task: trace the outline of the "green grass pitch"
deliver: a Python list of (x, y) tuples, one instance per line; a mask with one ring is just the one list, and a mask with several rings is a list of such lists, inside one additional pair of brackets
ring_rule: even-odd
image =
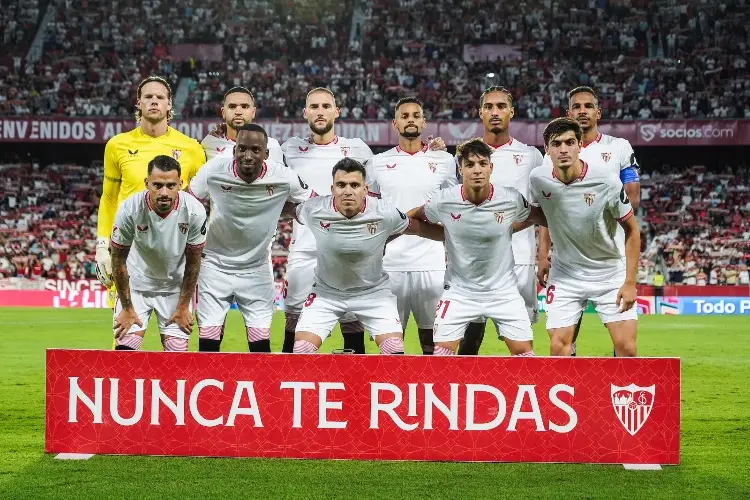
[[(368, 499), (404, 498), (495, 499), (500, 498), (733, 499), (750, 499), (750, 328), (747, 316), (641, 316), (638, 354), (645, 356), (677, 356), (682, 358), (682, 436), (681, 465), (658, 471), (625, 471), (622, 466), (523, 464), (382, 462), (98, 456), (86, 461), (59, 461), (44, 453), (44, 357), (46, 348), (111, 348), (110, 315), (106, 310), (55, 309), (0, 309), (0, 498), (142, 499), (201, 498), (222, 500), (231, 498)], [(580, 355), (611, 356), (611, 342), (596, 315), (586, 315), (579, 345)], [(237, 311), (231, 313), (223, 350), (247, 351)], [(271, 342), (275, 352), (280, 350), (283, 336), (283, 314), (275, 315)], [(536, 353), (548, 354), (548, 340), (542, 324), (535, 327)], [(504, 345), (488, 334), (482, 354), (506, 352)], [(407, 353), (418, 353), (416, 332), (412, 327), (407, 334)], [(143, 348), (153, 350), (160, 348), (156, 333), (151, 327)], [(341, 346), (340, 335), (335, 334), (324, 345), (322, 352)], [(194, 334), (190, 349), (196, 349), (197, 341)]]

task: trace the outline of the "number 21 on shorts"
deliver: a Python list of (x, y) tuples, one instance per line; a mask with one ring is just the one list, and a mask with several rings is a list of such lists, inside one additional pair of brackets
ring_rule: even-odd
[[(440, 300), (437, 306), (436, 311), (436, 317), (439, 313), (440, 315), (440, 319), (444, 319), (451, 301), (449, 300)], [(440, 312), (441, 310), (442, 308), (442, 312)]]

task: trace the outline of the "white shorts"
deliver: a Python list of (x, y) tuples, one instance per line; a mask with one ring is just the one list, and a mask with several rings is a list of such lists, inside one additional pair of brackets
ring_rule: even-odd
[(479, 294), (475, 292), (459, 290), (454, 287), (444, 291), (435, 313), (434, 334), (434, 342), (449, 342), (462, 339), (469, 323), (479, 319), (491, 319), (495, 324), (498, 336), (517, 341), (529, 341), (533, 339), (531, 324), (523, 300), (516, 287)]
[(435, 310), (443, 292), (445, 271), (421, 271), (399, 272), (388, 272), (392, 292), (396, 296), (399, 315), (402, 324), (402, 328), (406, 328), (410, 314), (413, 314), (418, 328), (423, 329), (433, 329)]
[(228, 274), (211, 267), (207, 267), (204, 263), (201, 267), (198, 283), (197, 319), (200, 327), (223, 326), (230, 306), (236, 302), (241, 313), (246, 327), (263, 328), (270, 328), (274, 311), (274, 301), (275, 293), (271, 271), (269, 266), (261, 266), (242, 274)]
[[(289, 254), (286, 271), (287, 271), (284, 295), (284, 311), (293, 314), (301, 314), (305, 303), (312, 290), (312, 287), (315, 280), (315, 269), (317, 261), (316, 256), (314, 252), (293, 252)], [(357, 321), (353, 313), (349, 312), (342, 317), (340, 322), (343, 323)]]
[(514, 271), (516, 275), (518, 284), (518, 289), (525, 303), (530, 322), (533, 324), (537, 322), (539, 318), (538, 307), (537, 280), (535, 264), (529, 265), (518, 265), (514, 266)]
[(399, 333), (403, 330), (398, 314), (396, 298), (391, 291), (388, 282), (372, 290), (344, 295), (323, 290), (318, 288), (311, 292), (305, 303), (296, 328), (296, 332), (311, 332), (324, 340), (329, 336), (335, 325), (344, 315), (347, 311), (355, 315), (355, 320), (360, 320), (372, 338), (384, 334)]
[[(130, 294), (132, 304), (137, 315), (142, 322), (144, 326), (133, 325), (127, 333), (133, 333), (146, 330), (152, 313), (155, 312), (157, 318), (159, 330), (161, 335), (189, 339), (189, 335), (182, 332), (176, 324), (165, 326), (175, 311), (179, 301), (180, 292), (150, 292), (131, 290)], [(114, 319), (118, 316), (122, 310), (122, 302), (118, 298), (115, 303), (114, 312)], [(192, 299), (188, 309), (193, 313)]]
[(618, 291), (625, 281), (625, 273), (623, 272), (601, 282), (589, 282), (574, 278), (553, 266), (550, 271), (548, 282), (546, 305), (546, 329), (562, 328), (576, 325), (587, 305), (588, 299), (592, 301), (603, 323), (630, 320), (637, 320), (637, 309), (634, 305), (630, 310), (621, 313), (616, 303)]

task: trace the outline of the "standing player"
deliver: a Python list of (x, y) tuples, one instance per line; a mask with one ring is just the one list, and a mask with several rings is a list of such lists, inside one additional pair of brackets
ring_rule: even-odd
[[(609, 170), (619, 177), (624, 186), (634, 212), (638, 209), (640, 197), (639, 167), (632, 147), (627, 140), (603, 134), (598, 131), (598, 121), (601, 117), (601, 110), (598, 97), (591, 87), (577, 87), (569, 92), (569, 107), (566, 115), (578, 122), (583, 132), (580, 158), (592, 168)], [(537, 277), (541, 286), (546, 286), (550, 268), (549, 253), (552, 246), (547, 228), (541, 228), (539, 236)], [(574, 334), (571, 356), (576, 356), (576, 340), (580, 330), (582, 315)], [(549, 157), (545, 157), (545, 166), (553, 167)]]
[[(222, 104), (221, 112), (224, 122), (216, 130), (205, 137), (201, 143), (204, 149), (207, 159), (210, 160), (218, 156), (233, 158), (233, 151), (239, 129), (245, 125), (252, 123), (255, 117), (257, 110), (252, 92), (244, 87), (233, 87), (225, 93)], [(279, 163), (284, 163), (280, 145), (276, 139), (268, 137), (269, 159)]]
[(570, 118), (559, 118), (549, 123), (544, 132), (545, 148), (552, 162), (552, 168), (542, 167), (533, 171), (530, 180), (531, 193), (543, 210), (549, 222), (549, 232), (554, 245), (553, 260), (547, 288), (547, 329), (550, 336), (550, 355), (570, 356), (575, 328), (589, 299), (593, 302), (600, 317), (610, 333), (616, 356), (636, 356), (637, 315), (634, 306), (636, 295), (636, 278), (640, 247), (640, 234), (627, 193), (619, 177), (612, 170), (595, 167), (580, 159), (582, 132), (580, 125)]
[(293, 171), (282, 164), (268, 159), (267, 134), (263, 128), (252, 123), (239, 128), (233, 158), (217, 157), (207, 163), (190, 183), (189, 191), (201, 201), (211, 200), (211, 220), (198, 289), (199, 351), (219, 351), (226, 315), (232, 303), (236, 302), (245, 322), (248, 344), (250, 352), (270, 352), (270, 330), (274, 308), (273, 274), (269, 265), (270, 253), (269, 241), (275, 231), (278, 219), (287, 201), (299, 203), (313, 195), (309, 188)]
[(103, 190), (98, 211), (96, 257), (96, 270), (98, 278), (109, 290), (108, 298), (110, 307), (114, 307), (116, 291), (112, 278), (112, 266), (110, 254), (110, 235), (118, 206), (127, 198), (142, 189), (148, 163), (157, 155), (167, 155), (178, 161), (181, 167), (181, 182), (184, 187), (205, 162), (205, 155), (199, 143), (168, 125), (172, 117), (172, 91), (168, 83), (160, 77), (152, 76), (143, 80), (138, 87), (135, 117), (140, 125), (131, 131), (118, 134), (110, 139), (105, 146)]
[[(426, 126), (421, 102), (412, 96), (398, 100), (392, 125), (399, 132), (399, 145), (389, 151), (373, 156), (367, 167), (369, 195), (379, 197), (405, 212), (413, 207), (422, 205), (441, 188), (456, 184), (454, 159), (448, 152), (430, 150), (420, 135)], [(402, 328), (405, 332), (410, 314), (413, 313), (417, 324), (423, 354), (433, 354), (433, 332), (434, 312), (443, 290), (445, 267), (445, 249), (442, 243), (425, 239), (418, 236), (403, 236), (387, 246), (383, 264), (385, 270), (388, 274), (392, 290), (397, 299), (398, 309)]]
[[(509, 124), (514, 116), (513, 96), (505, 87), (494, 86), (485, 90), (481, 95), (479, 114), (484, 126), (484, 140), (492, 150), (491, 162), (494, 167), (490, 180), (494, 186), (512, 187), (521, 193), (525, 198), (529, 197), (528, 187), (531, 170), (542, 164), (543, 156), (537, 148), (524, 144), (510, 136)], [(514, 267), (519, 289), (532, 325), (538, 321), (538, 305), (536, 276), (534, 267), (536, 255), (536, 236), (534, 227), (530, 227), (513, 235), (512, 240)], [(463, 355), (478, 354), (484, 335), (486, 321), (482, 320), (470, 324), (458, 353)]]
[(201, 264), (201, 254), (206, 238), (206, 213), (204, 207), (192, 197), (181, 191), (181, 166), (172, 156), (159, 155), (147, 164), (146, 190), (134, 194), (121, 203), (116, 214), (111, 236), (113, 275), (119, 293), (114, 314), (115, 350), (138, 350), (141, 346), (151, 313), (156, 313), (164, 351), (187, 351), (189, 337), (193, 324), (192, 300)]
[(365, 166), (351, 158), (346, 158), (336, 163), (333, 169), (332, 196), (316, 197), (297, 207), (297, 221), (310, 229), (318, 248), (313, 283), (297, 325), (293, 353), (315, 353), (345, 313), (353, 313), (365, 326), (383, 354), (403, 354), (404, 350), (402, 329), (395, 297), (390, 287), (388, 276), (383, 270), (384, 249), (387, 241), (402, 233), (416, 235), (442, 241), (444, 228), (411, 219), (388, 202), (367, 196), (366, 175)]
[(512, 246), (512, 234), (536, 224), (547, 224), (540, 209), (531, 207), (525, 197), (514, 188), (496, 185), (490, 181), (493, 170), (491, 159), (492, 149), (478, 137), (458, 146), (457, 155), (464, 184), (437, 192), (424, 206), (413, 209), (408, 213), (419, 219), (442, 224), (444, 228), (448, 262), (445, 289), (436, 311), (434, 339), (436, 355), (454, 355), (470, 322), (486, 318), (492, 319), (512, 355), (533, 356), (532, 329), (523, 298), (519, 292), (514, 266)]

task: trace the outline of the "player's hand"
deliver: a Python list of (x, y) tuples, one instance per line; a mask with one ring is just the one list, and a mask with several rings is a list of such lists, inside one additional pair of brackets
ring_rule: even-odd
[(180, 329), (184, 333), (188, 335), (192, 334), (193, 323), (194, 321), (192, 312), (190, 311), (188, 307), (178, 307), (168, 321), (166, 327), (172, 324), (176, 324)]
[(547, 281), (549, 276), (550, 264), (549, 260), (545, 260), (539, 262), (537, 270), (537, 277), (540, 287), (547, 287)]
[(109, 250), (109, 246), (110, 242), (108, 238), (102, 238), (97, 238), (95, 261), (96, 259), (96, 272), (98, 279), (106, 288), (110, 288), (113, 284), (112, 275), (112, 269), (111, 256)]
[(616, 303), (620, 308), (620, 312), (624, 312), (630, 310), (633, 306), (636, 300), (637, 294), (637, 290), (635, 284), (626, 283), (619, 289), (618, 293)]
[(435, 150), (446, 151), (447, 147), (445, 143), (441, 137), (434, 138), (431, 134), (427, 139), (428, 141), (428, 146), (430, 150), (435, 151)]
[(123, 309), (115, 319), (113, 327), (114, 329), (114, 334), (116, 339), (120, 339), (127, 334), (133, 325), (143, 326), (142, 322), (136, 313), (134, 309)]
[(210, 134), (211, 135), (218, 138), (222, 138), (226, 136), (227, 131), (227, 127), (226, 123), (222, 123), (218, 125), (217, 126)]

